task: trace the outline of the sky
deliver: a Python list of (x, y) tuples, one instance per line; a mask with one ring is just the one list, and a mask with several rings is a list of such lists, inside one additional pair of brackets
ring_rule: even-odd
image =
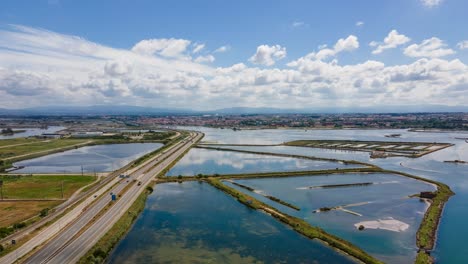
[(468, 0), (385, 0), (259, 1), (238, 1), (202, 0), (198, 1), (88, 0), (1, 0), (0, 5), (0, 108), (21, 108), (44, 106), (129, 105), (163, 108), (180, 108), (198, 110), (208, 110), (232, 107), (269, 107), (293, 109), (327, 108), (334, 107), (386, 109), (403, 109), (417, 106), (432, 107), (440, 106), (457, 107), (468, 105), (468, 15)]

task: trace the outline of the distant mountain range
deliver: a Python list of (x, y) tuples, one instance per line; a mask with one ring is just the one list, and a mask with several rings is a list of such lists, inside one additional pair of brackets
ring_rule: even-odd
[(433, 112), (468, 112), (468, 106), (451, 106), (433, 105), (411, 106), (393, 106), (371, 107), (335, 107), (317, 108), (295, 109), (271, 108), (261, 107), (257, 108), (253, 107), (235, 107), (204, 111), (199, 111), (187, 109), (156, 108), (148, 107), (114, 105), (97, 105), (93, 106), (49, 106), (18, 109), (4, 109), (0, 108), (0, 115), (6, 116), (11, 115), (105, 115), (192, 115), (214, 114), (229, 115), (252, 114), (301, 114), (324, 113), (410, 113)]

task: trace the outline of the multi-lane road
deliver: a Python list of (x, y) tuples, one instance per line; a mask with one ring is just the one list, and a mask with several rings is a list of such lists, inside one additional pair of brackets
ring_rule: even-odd
[[(105, 186), (94, 193), (83, 202), (50, 226), (17, 249), (0, 259), (0, 264), (12, 263), (33, 250), (36, 251), (28, 258), (19, 262), (28, 263), (75, 263), (97, 242), (130, 207), (152, 179), (172, 163), (201, 138), (203, 134), (195, 132), (191, 132), (188, 138), (177, 143), (138, 167), (128, 172), (130, 178), (120, 179), (116, 177)], [(126, 190), (116, 201), (112, 202), (109, 193), (120, 194), (125, 188)], [(134, 180), (142, 183), (137, 184)]]

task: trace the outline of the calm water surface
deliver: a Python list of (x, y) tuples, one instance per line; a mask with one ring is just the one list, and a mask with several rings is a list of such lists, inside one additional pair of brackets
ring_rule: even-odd
[[(374, 173), (376, 174), (344, 174), (302, 177), (234, 180), (234, 181), (253, 188), (257, 191), (253, 193), (228, 182), (225, 183), (239, 190), (248, 193), (288, 214), (304, 219), (311, 224), (322, 228), (327, 231), (345, 239), (360, 247), (376, 257), (388, 263), (412, 263), (416, 254), (415, 235), (427, 205), (415, 198), (411, 199), (407, 196), (424, 191), (434, 191), (435, 187), (425, 183), (397, 175)], [(388, 220), (393, 219), (409, 225), (408, 229), (399, 232), (379, 229), (368, 229), (361, 231), (356, 229), (355, 224), (364, 221)], [(335, 188), (316, 188), (310, 189), (306, 187), (336, 184), (349, 184), (352, 183), (373, 183), (372, 185), (362, 186), (354, 186)], [(257, 193), (265, 195), (271, 195), (301, 208), (301, 210), (297, 211), (272, 201)], [(345, 208), (362, 216), (355, 215), (340, 210), (318, 213), (312, 212), (322, 207), (335, 207), (337, 206), (346, 206)]]
[(192, 182), (187, 182), (182, 184), (170, 183), (156, 185), (154, 193), (149, 196), (144, 210), (129, 233), (117, 246), (110, 257), (109, 263), (286, 263), (353, 263), (350, 259), (340, 254), (318, 242), (307, 239), (264, 213), (252, 210), (241, 204), (231, 197), (204, 183)]
[(163, 145), (159, 143), (133, 143), (131, 144), (115, 144), (91, 146), (83, 147), (76, 149), (28, 160), (21, 161), (14, 164), (16, 166), (25, 166), (25, 168), (18, 170), (12, 172), (14, 173), (76, 173), (81, 172), (82, 166), (84, 172), (96, 172), (113, 171), (125, 165), (131, 161), (147, 153), (151, 152), (160, 148)]
[[(51, 126), (46, 129), (32, 128), (18, 128), (13, 130), (27, 130), (24, 132), (20, 133), (16, 133), (12, 135), (0, 135), (0, 140), (5, 139), (18, 138), (23, 137), (27, 137), (31, 136), (40, 135), (44, 133), (54, 133), (61, 130), (65, 129), (65, 127), (57, 126)], [(1, 127), (0, 130), (2, 129)]]
[(181, 159), (166, 175), (173, 176), (181, 175), (190, 176), (197, 174), (226, 174), (245, 173), (260, 172), (283, 171), (293, 171), (316, 170), (343, 168), (354, 168), (363, 166), (350, 164), (346, 165), (341, 163), (324, 161), (302, 159), (264, 155), (226, 151), (221, 151), (209, 149), (200, 149), (196, 148), (190, 150), (188, 154)]
[[(468, 133), (461, 132), (453, 133), (441, 133), (409, 132), (405, 130), (281, 130), (268, 130), (238, 131), (204, 128), (200, 128), (206, 135), (203, 140), (231, 144), (276, 144), (287, 141), (299, 139), (333, 139), (397, 141), (430, 142), (446, 142), (455, 144), (455, 146), (441, 150), (417, 159), (396, 157), (384, 159), (370, 159), (368, 153), (319, 149), (311, 150), (304, 148), (274, 147), (275, 151), (286, 153), (295, 153), (316, 156), (342, 158), (347, 156), (352, 159), (373, 163), (384, 168), (406, 172), (430, 179), (440, 181), (449, 185), (456, 195), (452, 197), (446, 205), (438, 232), (438, 240), (433, 255), (439, 263), (465, 263), (468, 255), (468, 250), (463, 239), (468, 236), (468, 229), (465, 224), (468, 216), (468, 165), (444, 163), (445, 160), (452, 160), (456, 159), (468, 161), (468, 144), (455, 137), (468, 137)], [(397, 133), (402, 134), (401, 138), (387, 138), (383, 135)], [(257, 150), (266, 150), (262, 147)]]

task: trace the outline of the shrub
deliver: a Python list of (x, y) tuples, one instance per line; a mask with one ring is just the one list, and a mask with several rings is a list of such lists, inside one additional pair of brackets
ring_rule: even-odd
[(45, 208), (41, 210), (40, 213), (40, 217), (44, 217), (48, 215), (50, 209), (49, 208)]
[(26, 227), (26, 223), (22, 222), (18, 223), (15, 223), (13, 224), (13, 228), (18, 229), (20, 229)]

